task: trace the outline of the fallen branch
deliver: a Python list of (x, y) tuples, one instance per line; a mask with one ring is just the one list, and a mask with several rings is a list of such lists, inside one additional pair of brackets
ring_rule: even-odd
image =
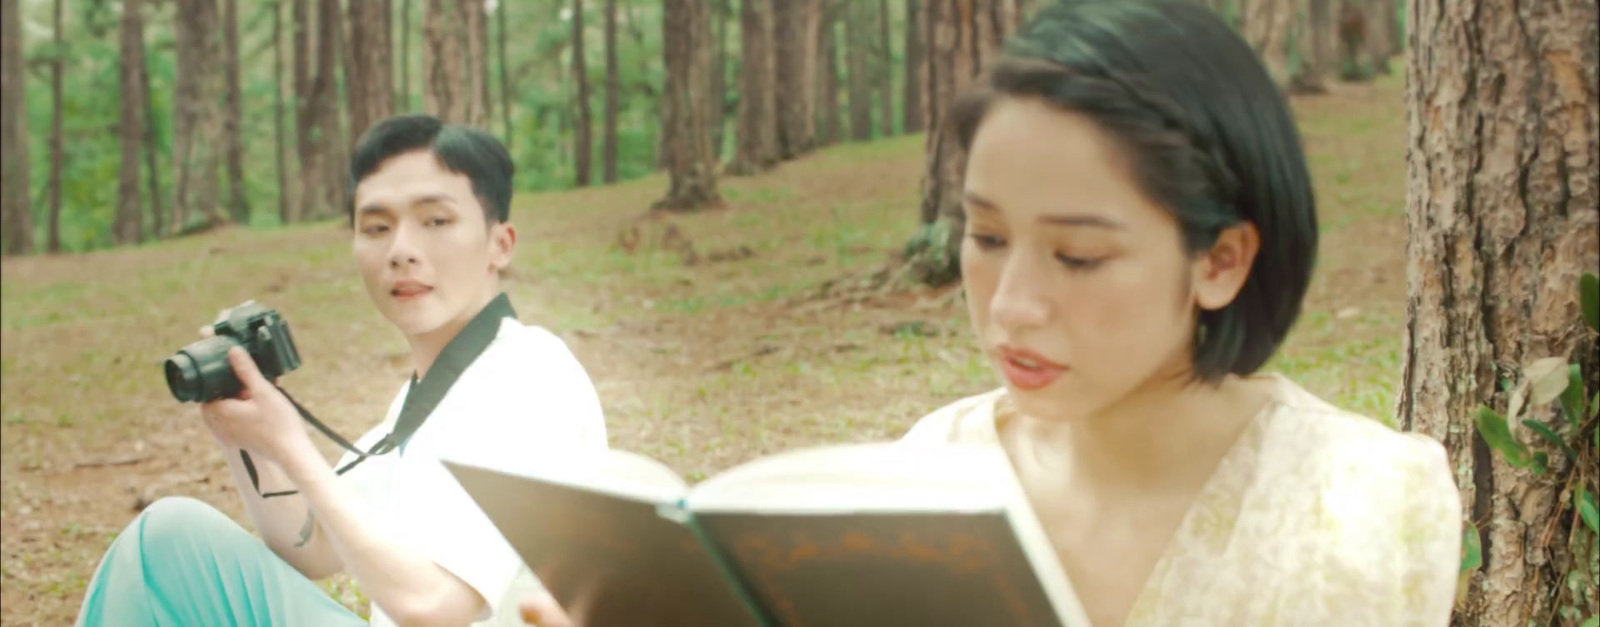
[(108, 467), (130, 465), (139, 463), (151, 459), (149, 455), (103, 460), (85, 461), (74, 464), (74, 469), (97, 467)]

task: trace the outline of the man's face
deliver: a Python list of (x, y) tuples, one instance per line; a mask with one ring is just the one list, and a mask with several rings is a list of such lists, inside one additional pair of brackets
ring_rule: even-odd
[(367, 291), (380, 313), (409, 337), (427, 335), (444, 328), (453, 334), (497, 294), (497, 272), (509, 264), (515, 243), (515, 230), (507, 223), (488, 225), (482, 207), (465, 175), (445, 170), (430, 151), (420, 150), (391, 157), (357, 185), (354, 196), (353, 255)]

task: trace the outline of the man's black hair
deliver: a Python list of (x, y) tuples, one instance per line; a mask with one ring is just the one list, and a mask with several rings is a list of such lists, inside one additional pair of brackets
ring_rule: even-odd
[(1012, 39), (999, 59), (953, 109), (950, 122), (964, 148), (968, 148), (991, 103), (1000, 96), (1032, 97), (1088, 117), (1119, 143), (1143, 191), (1172, 213), (1179, 223), (1187, 253), (1198, 254), (1211, 248), (1224, 228), (1246, 222), (1256, 225), (1262, 244), (1240, 293), (1226, 308), (1200, 311), (1193, 350), (1195, 378), (1214, 383), (1229, 373), (1252, 374), (1270, 359), (1298, 317), (1317, 254), (1318, 230), (1312, 185), (1299, 135), (1284, 97), (1250, 47), (1215, 13), (1193, 0), (1060, 0), (1040, 8)]
[[(352, 200), (357, 185), (390, 158), (417, 150), (428, 150), (444, 169), (466, 176), (470, 180), (473, 192), (482, 206), (488, 225), (508, 221), (514, 164), (502, 143), (487, 133), (471, 127), (444, 124), (434, 116), (422, 114), (409, 114), (390, 117), (372, 126), (363, 136), (354, 149), (349, 168), (349, 183)], [(353, 223), (354, 205), (347, 207), (347, 216)]]

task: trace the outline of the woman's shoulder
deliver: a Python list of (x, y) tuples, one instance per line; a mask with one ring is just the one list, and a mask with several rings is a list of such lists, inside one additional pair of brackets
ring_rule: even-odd
[(995, 428), (995, 406), (1004, 397), (1005, 389), (1001, 387), (996, 389), (965, 397), (945, 405), (921, 417), (899, 441), (909, 444), (943, 444), (950, 443), (973, 444), (998, 444)]
[(1285, 377), (1275, 376), (1277, 382), (1274, 399), (1275, 406), (1269, 427), (1269, 448), (1279, 449), (1274, 456), (1303, 468), (1324, 474), (1330, 480), (1391, 482), (1400, 477), (1434, 480), (1454, 486), (1445, 449), (1439, 441), (1421, 433), (1399, 431), (1379, 420), (1339, 408), (1316, 396)]

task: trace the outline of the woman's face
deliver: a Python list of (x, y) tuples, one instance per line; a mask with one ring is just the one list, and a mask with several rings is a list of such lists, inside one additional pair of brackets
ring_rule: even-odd
[(1112, 406), (1150, 382), (1184, 382), (1190, 370), (1196, 307), (1217, 308), (1229, 303), (1243, 282), (1255, 249), (1253, 227), (1229, 229), (1210, 253), (1190, 256), (1183, 249), (1179, 225), (1168, 211), (1141, 193), (1119, 148), (1091, 119), (1031, 98), (1002, 97), (993, 102), (972, 141), (965, 178), (966, 231), (960, 256), (972, 324), (981, 346), (1023, 414), (1053, 420), (1076, 420)]

